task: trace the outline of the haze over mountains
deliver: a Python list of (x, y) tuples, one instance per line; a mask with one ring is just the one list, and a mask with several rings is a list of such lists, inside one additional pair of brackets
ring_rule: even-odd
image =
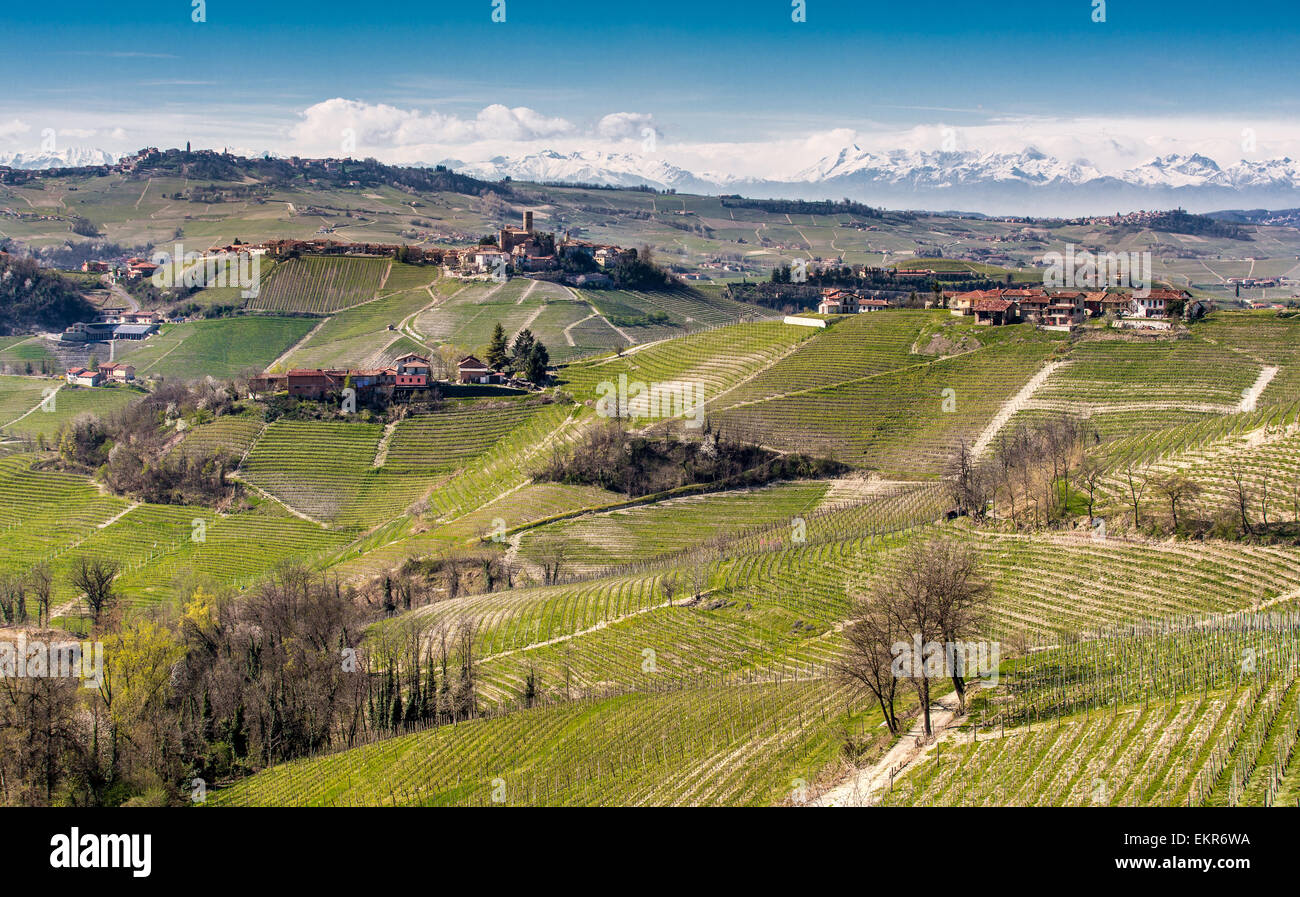
[[(846, 198), (889, 207), (968, 210), (994, 214), (1059, 215), (1101, 214), (1138, 208), (1182, 207), (1194, 212), (1246, 207), (1279, 209), (1300, 206), (1300, 163), (1288, 157), (1241, 161), (1224, 166), (1201, 154), (1168, 154), (1121, 171), (1105, 172), (1083, 160), (1068, 162), (1043, 153), (1031, 146), (1019, 152), (868, 150), (854, 144), (773, 178), (737, 177), (726, 173), (687, 170), (653, 153), (595, 151), (557, 152), (549, 149), (520, 155), (500, 155), (481, 161), (450, 158), (430, 161), (479, 178), (631, 187), (640, 185), (700, 194), (738, 193), (751, 196), (806, 199)], [(0, 154), (0, 165), (26, 169), (112, 164), (119, 155), (98, 148), (71, 147), (60, 150)]]
[(999, 214), (1097, 214), (1130, 209), (1179, 205), (1192, 211), (1208, 211), (1233, 206), (1284, 208), (1300, 205), (1300, 163), (1290, 158), (1244, 161), (1224, 167), (1201, 154), (1160, 156), (1127, 170), (1108, 174), (1084, 162), (1065, 162), (1030, 147), (1018, 153), (963, 151), (868, 151), (852, 145), (780, 178), (756, 179), (689, 171), (652, 156), (598, 152), (557, 153), (548, 151), (515, 157), (498, 157), (479, 163), (448, 160), (448, 165), (480, 178), (635, 186), (640, 184), (695, 193), (741, 193), (747, 195), (807, 199), (843, 198), (895, 207), (963, 209)]

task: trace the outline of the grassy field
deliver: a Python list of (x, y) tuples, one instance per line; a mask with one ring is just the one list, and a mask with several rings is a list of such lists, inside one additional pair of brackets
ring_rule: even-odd
[(311, 319), (257, 315), (164, 325), (160, 332), (146, 340), (118, 348), (117, 359), (136, 365), (136, 377), (160, 376), (165, 379), (192, 380), (207, 376), (226, 378), (260, 372), (312, 329)]

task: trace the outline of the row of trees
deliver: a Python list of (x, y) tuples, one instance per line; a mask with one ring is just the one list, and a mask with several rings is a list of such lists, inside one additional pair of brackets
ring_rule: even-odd
[[(1067, 415), (1004, 429), (995, 440), (989, 457), (976, 459), (965, 444), (960, 445), (949, 471), (950, 496), (957, 511), (979, 518), (998, 510), (1016, 526), (1054, 526), (1085, 511), (1090, 523), (1095, 516), (1104, 479), (1119, 483), (1133, 529), (1157, 528), (1163, 519), (1170, 532), (1211, 532), (1219, 538), (1257, 537), (1282, 521), (1288, 508), (1294, 521), (1300, 521), (1300, 475), (1287, 480), (1264, 464), (1251, 475), (1239, 461), (1227, 461), (1227, 484), (1216, 506), (1206, 506), (1204, 486), (1184, 470), (1155, 471), (1137, 463), (1114, 469), (1102, 456), (1100, 434), (1086, 421)], [(1168, 513), (1152, 514), (1151, 502)]]
[(1013, 524), (1049, 526), (1070, 515), (1071, 483), (1087, 490), (1090, 516), (1103, 469), (1089, 450), (1100, 444), (1100, 436), (1087, 422), (1068, 415), (1003, 429), (994, 441), (990, 458), (976, 458), (965, 443), (961, 443), (949, 471), (951, 497), (958, 511), (982, 518), (999, 506), (1004, 507)]
[(548, 348), (527, 328), (521, 329), (512, 342), (508, 340), (501, 322), (497, 322), (489, 342), (486, 362), (494, 370), (511, 372), (535, 384), (546, 383), (550, 360)]

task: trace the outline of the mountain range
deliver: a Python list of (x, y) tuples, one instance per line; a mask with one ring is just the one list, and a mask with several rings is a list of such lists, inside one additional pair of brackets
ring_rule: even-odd
[(1118, 173), (1106, 173), (1085, 162), (1065, 162), (1030, 147), (1018, 153), (975, 152), (870, 151), (851, 145), (781, 177), (757, 179), (690, 171), (660, 159), (624, 153), (545, 151), (517, 157), (497, 157), (478, 163), (447, 160), (445, 164), (478, 178), (631, 186), (642, 185), (693, 193), (740, 193), (751, 196), (800, 199), (847, 198), (888, 207), (969, 209), (998, 214), (1099, 214), (1129, 209), (1180, 206), (1196, 212), (1246, 204), (1276, 209), (1300, 205), (1300, 162), (1287, 158), (1240, 162), (1224, 167), (1203, 155), (1164, 155)]
[[(992, 214), (1077, 215), (1180, 206), (1194, 212), (1247, 207), (1282, 209), (1300, 206), (1300, 162), (1289, 158), (1243, 160), (1224, 167), (1205, 155), (1166, 154), (1119, 172), (1104, 172), (1085, 161), (1066, 162), (1029, 146), (1018, 153), (966, 151), (867, 150), (854, 144), (774, 178), (746, 178), (706, 171), (691, 171), (653, 155), (599, 151), (559, 152), (548, 150), (516, 156), (497, 156), (480, 162), (445, 158), (437, 163), (481, 179), (634, 187), (644, 185), (662, 190), (704, 194), (739, 193), (747, 196), (814, 200), (846, 198), (892, 208), (931, 209), (964, 209)], [(26, 169), (112, 164), (120, 156), (98, 148), (70, 147), (58, 151), (0, 153), (0, 165)]]
[(35, 170), (54, 168), (111, 165), (119, 159), (122, 155), (96, 148), (75, 146), (60, 150), (0, 153), (0, 166), (18, 169)]

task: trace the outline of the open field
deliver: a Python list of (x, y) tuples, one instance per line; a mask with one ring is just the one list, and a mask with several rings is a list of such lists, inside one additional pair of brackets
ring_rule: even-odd
[(159, 333), (141, 342), (117, 347), (117, 360), (135, 364), (137, 377), (160, 376), (165, 379), (186, 380), (199, 379), (205, 376), (232, 377), (262, 370), (312, 328), (309, 318), (247, 316), (164, 325)]

